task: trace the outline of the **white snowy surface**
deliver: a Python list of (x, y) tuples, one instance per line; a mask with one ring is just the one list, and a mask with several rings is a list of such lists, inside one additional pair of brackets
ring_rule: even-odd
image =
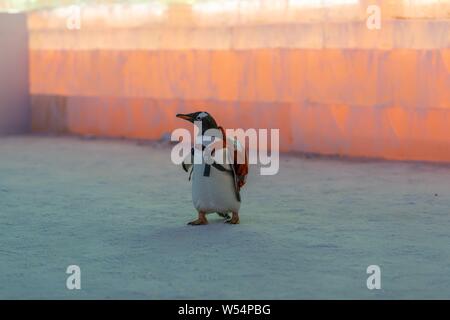
[[(282, 156), (279, 175), (260, 177), (255, 167), (244, 191), (240, 225), (225, 225), (217, 215), (209, 215), (210, 225), (195, 227), (185, 225), (196, 216), (191, 200), (190, 185), (183, 170), (170, 162), (170, 147), (155, 144), (67, 137), (14, 136), (0, 138), (0, 298), (62, 298), (210, 299), (397, 298), (450, 298), (450, 167), (418, 163), (371, 161), (354, 161)], [(382, 274), (382, 289), (370, 291), (366, 286), (366, 267), (373, 264), (380, 265)], [(81, 267), (81, 290), (66, 290), (66, 267), (73, 264)]]

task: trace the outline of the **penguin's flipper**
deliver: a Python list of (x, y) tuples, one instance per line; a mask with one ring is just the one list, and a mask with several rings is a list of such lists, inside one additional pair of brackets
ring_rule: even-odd
[(185, 172), (189, 172), (189, 170), (192, 166), (192, 164), (187, 164), (184, 162), (182, 162), (182, 167)]
[(191, 152), (191, 154), (187, 155), (183, 161), (182, 162), (182, 167), (184, 171), (189, 172), (189, 169), (193, 166), (194, 154), (194, 150), (192, 147)]

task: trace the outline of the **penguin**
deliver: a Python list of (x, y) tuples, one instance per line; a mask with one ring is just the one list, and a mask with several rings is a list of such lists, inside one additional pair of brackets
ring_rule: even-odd
[[(248, 164), (240, 165), (245, 170), (239, 170), (239, 166), (231, 161), (220, 163), (207, 164), (203, 158), (205, 148), (210, 144), (214, 142), (214, 138), (211, 138), (206, 131), (210, 129), (217, 129), (221, 133), (222, 143), (227, 140), (225, 136), (225, 132), (222, 127), (218, 126), (216, 120), (207, 112), (203, 111), (200, 111), (188, 114), (178, 114), (175, 116), (193, 123), (201, 123), (202, 133), (199, 132), (203, 137), (202, 148), (202, 160), (200, 164), (194, 163), (195, 148), (191, 149), (190, 162), (186, 164), (186, 158), (182, 165), (183, 169), (187, 172), (191, 169), (190, 178), (192, 181), (192, 200), (194, 207), (198, 213), (198, 218), (188, 223), (188, 225), (196, 226), (209, 224), (206, 215), (211, 213), (215, 213), (224, 218), (226, 223), (233, 224), (240, 224), (239, 212), (241, 203), (240, 188), (245, 184), (246, 176), (248, 172)], [(229, 157), (231, 153), (227, 148), (225, 143), (223, 150), (225, 157)]]

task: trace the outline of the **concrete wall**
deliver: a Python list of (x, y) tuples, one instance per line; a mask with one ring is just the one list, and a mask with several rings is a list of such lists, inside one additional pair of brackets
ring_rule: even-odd
[(27, 22), (26, 14), (10, 14), (0, 13), (0, 134), (20, 133), (29, 131), (30, 127), (29, 81), (28, 37)]
[(141, 21), (131, 9), (116, 16), (105, 13), (105, 17), (85, 11), (80, 30), (66, 30), (64, 12), (39, 12), (30, 16), (31, 37), (30, 52), (33, 130), (37, 132), (61, 132), (116, 137), (157, 138), (186, 123), (174, 117), (176, 113), (203, 110), (211, 112), (223, 127), (258, 128), (280, 128), (282, 150), (363, 157), (450, 162), (450, 1), (439, 3), (439, 15), (402, 17), (407, 7), (386, 6), (400, 1), (383, 1), (383, 20), (381, 30), (369, 30), (366, 26), (366, 8), (365, 4), (312, 9), (281, 7), (278, 15), (263, 7), (242, 12), (216, 13), (208, 7), (209, 13), (205, 13), (195, 6), (169, 7), (165, 13), (158, 11), (158, 15)]

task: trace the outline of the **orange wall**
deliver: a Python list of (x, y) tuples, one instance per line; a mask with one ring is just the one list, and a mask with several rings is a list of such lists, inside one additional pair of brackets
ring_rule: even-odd
[[(30, 16), (30, 74), (33, 129), (37, 131), (50, 131), (118, 137), (128, 137), (158, 139), (164, 134), (186, 124), (175, 118), (175, 113), (199, 110), (210, 111), (224, 127), (280, 128), (282, 150), (392, 159), (450, 162), (450, 19), (445, 8), (450, 9), (450, 0), (429, 8), (421, 14), (411, 6), (400, 6), (398, 1), (380, 1), (383, 12), (382, 28), (374, 32), (365, 26), (366, 4), (373, 2), (364, 0), (359, 5), (308, 10), (287, 8), (277, 11), (262, 9), (253, 13), (233, 13), (199, 16), (190, 6), (170, 7), (168, 13), (155, 16), (139, 16), (129, 13), (109, 19), (86, 15), (80, 31), (66, 31), (64, 16), (39, 12)], [(410, 13), (420, 18), (405, 19)]]
[(229, 127), (281, 128), (282, 150), (288, 150), (357, 156), (439, 161), (450, 161), (450, 49), (436, 50), (365, 50), (260, 49), (237, 51), (42, 51), (31, 51), (31, 90), (33, 94), (67, 96), (67, 130), (73, 133), (158, 139), (163, 134), (181, 125), (181, 121), (173, 117), (176, 113), (204, 109), (212, 112), (222, 125)]

